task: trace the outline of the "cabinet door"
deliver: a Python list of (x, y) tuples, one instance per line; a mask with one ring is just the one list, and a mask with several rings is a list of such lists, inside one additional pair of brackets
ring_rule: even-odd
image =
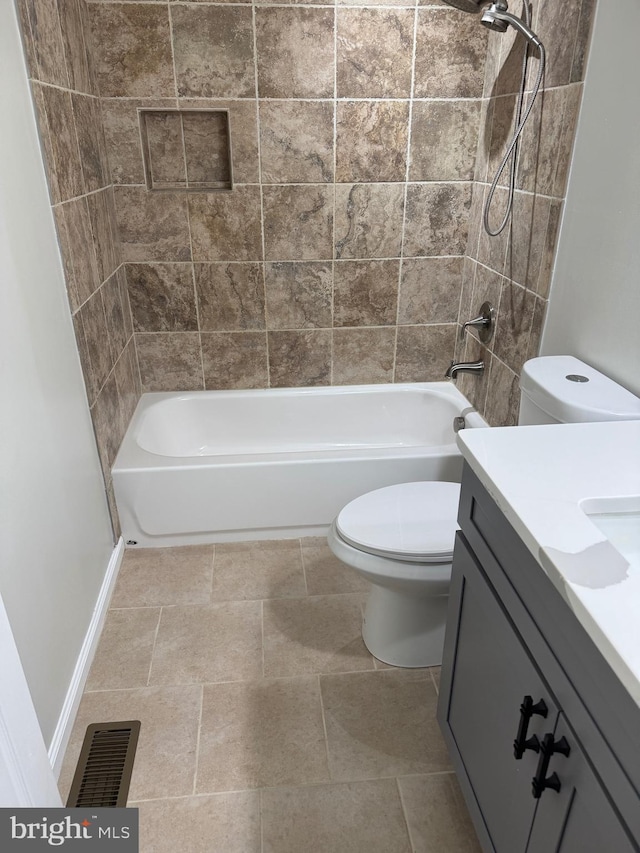
[(631, 853), (639, 850), (625, 831), (620, 819), (587, 761), (573, 732), (561, 714), (555, 733), (556, 741), (564, 736), (570, 748), (569, 756), (557, 754), (550, 757), (547, 778), (553, 773), (557, 774), (560, 784), (560, 791), (548, 789), (542, 792), (536, 813), (527, 853), (610, 853)]
[[(532, 715), (528, 728), (528, 737), (554, 730), (558, 714), (557, 707), (512, 624), (463, 539), (458, 537), (454, 558), (452, 599), (447, 629), (449, 642), (455, 637), (454, 660), (449, 694), (441, 696), (440, 719), (449, 729), (458, 750), (494, 848), (499, 853), (525, 853), (537, 802), (532, 795), (531, 781), (536, 771), (538, 758), (535, 752), (528, 749), (520, 760), (515, 760), (513, 743), (519, 727), (521, 702), (527, 694), (536, 703), (543, 698), (548, 710), (547, 717)], [(457, 611), (457, 622), (450, 617)]]

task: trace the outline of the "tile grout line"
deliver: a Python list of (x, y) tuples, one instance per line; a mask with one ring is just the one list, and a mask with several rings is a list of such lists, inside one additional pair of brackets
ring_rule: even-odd
[(309, 597), (309, 591), (306, 570), (305, 566), (304, 551), (301, 538), (299, 541), (301, 565), (305, 589), (305, 593), (307, 598)]
[(196, 796), (198, 770), (199, 768), (199, 755), (201, 734), (203, 710), (204, 698), (204, 685), (201, 683), (200, 688), (201, 695), (196, 743), (193, 785), (192, 792), (192, 796)]
[(264, 600), (260, 600), (261, 610), (261, 637), (262, 659), (262, 678), (265, 678), (265, 645), (264, 616)]
[(417, 849), (412, 836), (409, 822), (407, 809), (404, 800), (400, 784), (400, 778), (396, 776), (395, 781), (403, 817), (405, 822), (405, 826), (409, 842), (410, 849), (413, 851)]
[(327, 764), (327, 771), (330, 783), (333, 782), (331, 771), (329, 751), (329, 745), (327, 729), (326, 718), (321, 686), (321, 675), (319, 672), (316, 676), (317, 680), (320, 703), (320, 707), (322, 719), (324, 735), (325, 749)]
[(163, 611), (163, 606), (160, 606), (159, 610), (158, 619), (154, 636), (154, 640), (152, 645), (150, 661), (146, 687), (150, 687), (150, 680), (153, 666), (153, 662), (156, 646), (159, 630), (161, 620)]

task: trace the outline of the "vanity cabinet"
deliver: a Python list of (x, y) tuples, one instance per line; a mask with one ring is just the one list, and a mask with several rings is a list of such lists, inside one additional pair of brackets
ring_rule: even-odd
[(582, 626), (469, 467), (465, 466), (454, 560), (438, 715), (483, 850), (504, 853), (627, 853), (640, 850), (640, 709), (626, 692)]

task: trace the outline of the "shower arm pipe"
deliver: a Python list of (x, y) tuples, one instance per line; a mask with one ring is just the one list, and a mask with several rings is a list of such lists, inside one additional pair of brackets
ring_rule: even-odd
[[(517, 152), (520, 136), (529, 117), (538, 94), (545, 70), (546, 60), (546, 54), (544, 46), (538, 37), (529, 27), (529, 8), (526, 0), (523, 4), (523, 11), (527, 21), (495, 8), (495, 4), (484, 11), (483, 16), (489, 13), (491, 17), (512, 25), (527, 39), (528, 44), (532, 44), (538, 52), (539, 66), (535, 83), (524, 116), (520, 118), (524, 97), (528, 51), (528, 47), (523, 60), (522, 82), (517, 107), (516, 122), (517, 126), (512, 139), (494, 177), (484, 206), (483, 217), (483, 224), (485, 232), (490, 236), (498, 236), (504, 229), (511, 215), (515, 189)], [(489, 212), (499, 180), (512, 154), (513, 158), (511, 165), (509, 184), (509, 197), (506, 210), (502, 222), (494, 231), (489, 224)]]

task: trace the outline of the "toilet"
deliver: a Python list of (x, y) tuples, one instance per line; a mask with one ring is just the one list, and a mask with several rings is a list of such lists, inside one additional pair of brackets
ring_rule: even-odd
[[(372, 584), (363, 619), (362, 635), (365, 644), (374, 657), (390, 665), (409, 668), (435, 666), (441, 663), (460, 487), (457, 483), (429, 481), (392, 485), (359, 496), (344, 507), (333, 521), (328, 536), (328, 544), (335, 556), (369, 580)], [(640, 419), (640, 399), (590, 366), (571, 356), (545, 356), (529, 360), (522, 368), (519, 425), (550, 424)]]

